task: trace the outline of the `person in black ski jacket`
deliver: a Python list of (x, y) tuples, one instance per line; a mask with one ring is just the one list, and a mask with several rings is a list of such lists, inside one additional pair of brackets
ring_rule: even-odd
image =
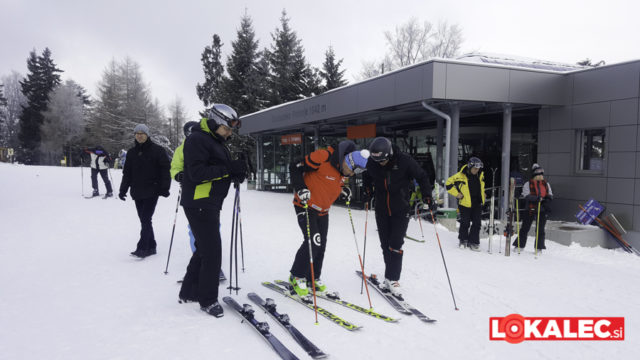
[(152, 219), (159, 196), (168, 197), (171, 182), (170, 173), (170, 160), (165, 150), (160, 146), (152, 142), (149, 136), (149, 128), (144, 124), (139, 124), (134, 128), (135, 140), (135, 146), (128, 151), (127, 160), (124, 167), (119, 193), (119, 198), (125, 202), (128, 190), (135, 203), (136, 208), (141, 224), (140, 238), (135, 249), (131, 255), (141, 258), (156, 254), (156, 243), (152, 223)]
[(192, 134), (184, 141), (184, 175), (182, 181), (182, 205), (195, 239), (195, 250), (188, 265), (179, 294), (180, 302), (199, 302), (201, 309), (210, 315), (217, 317), (223, 316), (223, 309), (218, 300), (219, 275), (221, 268), (222, 249), (220, 231), (220, 212), (232, 182), (237, 186), (244, 181), (246, 174), (246, 164), (244, 160), (232, 160), (231, 153), (224, 143), (232, 134), (233, 128), (240, 128), (240, 121), (235, 111), (229, 106), (215, 103), (209, 111), (208, 117), (201, 120), (199, 127), (192, 127)]
[(112, 160), (108, 152), (101, 146), (95, 146), (97, 147), (85, 149), (84, 152), (89, 154), (90, 156), (91, 177), (93, 192), (92, 197), (99, 196), (99, 192), (97, 176), (99, 173), (106, 187), (106, 193), (105, 197), (113, 197), (112, 186), (108, 174), (109, 165)]
[[(553, 199), (553, 193), (550, 185), (544, 178), (544, 169), (537, 163), (532, 165), (532, 178), (523, 185), (521, 197), (525, 200), (525, 206), (522, 214), (523, 220), (518, 236), (513, 242), (516, 251), (520, 252), (526, 245), (528, 233), (533, 222), (537, 219), (538, 226), (537, 233), (538, 239), (534, 245), (538, 252), (546, 249), (545, 242), (545, 227), (548, 215), (551, 213), (550, 205)], [(538, 209), (539, 211), (539, 220), (538, 217)]]
[(425, 172), (411, 156), (402, 152), (386, 138), (378, 137), (370, 144), (369, 149), (370, 154), (363, 180), (365, 191), (365, 200), (373, 194), (375, 198), (375, 216), (385, 264), (385, 279), (381, 286), (397, 297), (402, 298), (401, 288), (399, 283), (402, 267), (403, 252), (402, 248), (408, 225), (411, 208), (409, 203), (412, 184), (415, 178), (422, 190), (422, 200), (424, 207), (433, 205), (431, 197), (432, 187)]

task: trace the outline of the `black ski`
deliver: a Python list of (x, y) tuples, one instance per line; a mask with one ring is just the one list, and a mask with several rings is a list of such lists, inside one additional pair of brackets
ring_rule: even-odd
[[(404, 299), (400, 299), (391, 294), (388, 290), (380, 288), (380, 283), (375, 274), (370, 274), (372, 275), (366, 277), (367, 281), (372, 287), (376, 289), (378, 293), (382, 295), (390, 304), (395, 309), (401, 313), (408, 315), (416, 315), (422, 322), (432, 323), (437, 320), (431, 318), (424, 314), (414, 307), (408, 303)], [(358, 270), (356, 272), (360, 279), (362, 277), (362, 272)]]
[[(317, 297), (327, 300), (346, 307), (358, 312), (380, 319), (387, 322), (397, 322), (399, 319), (392, 318), (388, 316), (375, 312), (371, 309), (366, 308), (349, 302), (341, 299), (337, 293), (321, 292), (317, 292)], [(291, 292), (293, 290), (292, 286), (289, 282), (281, 280), (276, 280), (275, 283), (283, 287), (284, 287)]]
[(254, 316), (254, 311), (249, 303), (242, 306), (229, 296), (223, 297), (223, 301), (234, 309), (239, 314), (243, 317), (243, 321), (251, 325), (255, 330), (259, 332), (262, 336), (272, 347), (282, 359), (287, 360), (299, 359), (289, 350), (269, 331), (269, 327), (267, 323), (257, 321)]
[(268, 313), (289, 332), (296, 342), (306, 351), (308, 355), (315, 359), (327, 358), (327, 354), (323, 352), (309, 340), (296, 328), (291, 324), (288, 314), (280, 314), (276, 309), (276, 305), (273, 299), (269, 298), (265, 300), (255, 293), (252, 292), (247, 295), (252, 301), (258, 305)]
[[(288, 290), (282, 287), (270, 282), (262, 282), (262, 285), (283, 295), (303, 305), (311, 310), (315, 310), (312, 299), (309, 303), (308, 299), (303, 299), (296, 295), (292, 295)], [(362, 328), (347, 321), (332, 313), (325, 309), (318, 306), (317, 309), (318, 313), (331, 321), (347, 330), (352, 331)]]

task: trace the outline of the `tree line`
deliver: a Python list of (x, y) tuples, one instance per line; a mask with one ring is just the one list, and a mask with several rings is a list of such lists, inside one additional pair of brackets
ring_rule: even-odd
[[(103, 71), (95, 93), (95, 98), (90, 97), (81, 85), (70, 79), (63, 82), (60, 74), (64, 72), (54, 63), (51, 50), (47, 48), (39, 54), (34, 48), (27, 60), (27, 75), (23, 77), (15, 71), (0, 78), (0, 147), (16, 148), (18, 161), (27, 164), (57, 164), (64, 155), (74, 165), (79, 164), (78, 155), (84, 147), (101, 145), (114, 154), (133, 145), (131, 133), (137, 123), (148, 124), (152, 132), (152, 139), (170, 151), (182, 141), (182, 126), (188, 120), (184, 106), (178, 97), (165, 109), (152, 95), (151, 90), (143, 78), (140, 65), (133, 59), (111, 60)], [(240, 116), (280, 104), (313, 96), (347, 84), (341, 62), (330, 45), (325, 52), (324, 62), (319, 68), (311, 65), (305, 57), (302, 41), (290, 26), (288, 14), (283, 9), (279, 25), (271, 34), (271, 44), (262, 48), (256, 37), (251, 18), (245, 10), (228, 56), (223, 60), (223, 42), (219, 35), (213, 34), (211, 44), (205, 47), (201, 55), (204, 82), (196, 84), (194, 89), (202, 104), (201, 115), (205, 116), (207, 108), (216, 103), (224, 103), (235, 109)], [(428, 22), (419, 23), (414, 18), (391, 33), (385, 33), (388, 50), (381, 64), (386, 64), (388, 71), (423, 60), (431, 54), (447, 57), (456, 56), (462, 40), (460, 27), (439, 24), (437, 30)], [(229, 144), (233, 152), (253, 153), (256, 147), (250, 136), (235, 136)], [(384, 65), (379, 67), (365, 63), (361, 78), (375, 76), (384, 71)]]

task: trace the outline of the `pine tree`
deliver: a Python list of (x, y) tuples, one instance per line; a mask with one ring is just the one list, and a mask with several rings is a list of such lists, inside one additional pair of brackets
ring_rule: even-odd
[(27, 99), (27, 105), (23, 108), (23, 112), (20, 118), (20, 124), (19, 139), (21, 144), (21, 148), (18, 154), (20, 161), (26, 164), (39, 164), (39, 156), (38, 151), (41, 141), (41, 137), (40, 128), (44, 120), (43, 113), (47, 108), (47, 104), (51, 91), (61, 82), (59, 72), (63, 72), (56, 67), (51, 57), (51, 51), (46, 47), (41, 56), (37, 56), (34, 49), (27, 60), (27, 66), (29, 73), (24, 81), (21, 82), (22, 91)]
[(272, 36), (274, 42), (269, 53), (269, 62), (271, 70), (269, 81), (270, 87), (272, 91), (270, 101), (270, 106), (272, 106), (310, 96), (313, 92), (313, 86), (316, 81), (313, 77), (314, 73), (306, 61), (304, 54), (304, 49), (295, 32), (290, 29), (286, 11), (283, 10), (281, 18), (281, 29), (276, 28)]
[(322, 66), (322, 70), (320, 71), (320, 75), (323, 79), (325, 83), (323, 88), (323, 92), (346, 85), (347, 85), (347, 81), (344, 78), (344, 74), (346, 70), (340, 70), (340, 67), (343, 61), (343, 58), (336, 62), (334, 50), (331, 46), (325, 53), (325, 60)]
[(200, 100), (204, 103), (205, 107), (209, 107), (211, 104), (224, 102), (221, 92), (221, 84), (224, 73), (224, 68), (221, 62), (221, 51), (222, 45), (220, 37), (215, 33), (213, 36), (213, 42), (211, 46), (206, 46), (201, 57), (205, 78), (204, 84), (198, 83), (196, 87), (197, 94)]
[(5, 147), (8, 145), (8, 140), (7, 136), (8, 132), (6, 129), (8, 128), (8, 109), (7, 111), (8, 102), (4, 95), (4, 84), (0, 84), (0, 146)]
[(223, 83), (224, 98), (227, 100), (226, 104), (235, 109), (239, 116), (251, 113), (261, 109), (259, 100), (260, 88), (261, 84), (258, 81), (256, 64), (258, 60), (258, 48), (259, 44), (255, 37), (255, 33), (252, 26), (252, 20), (246, 12), (241, 20), (240, 28), (237, 32), (237, 39), (232, 42), (232, 52), (227, 61), (226, 66), (228, 74), (228, 78), (224, 78)]

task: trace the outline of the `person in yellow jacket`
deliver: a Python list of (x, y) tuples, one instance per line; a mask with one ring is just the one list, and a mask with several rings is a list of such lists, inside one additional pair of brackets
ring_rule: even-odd
[(446, 188), (449, 194), (457, 198), (460, 217), (459, 239), (461, 248), (469, 247), (472, 251), (479, 251), (479, 234), (481, 222), (481, 209), (485, 202), (485, 194), (484, 173), (479, 171), (484, 167), (482, 161), (476, 157), (471, 157), (466, 165), (461, 168), (459, 172), (450, 177), (446, 182)]

